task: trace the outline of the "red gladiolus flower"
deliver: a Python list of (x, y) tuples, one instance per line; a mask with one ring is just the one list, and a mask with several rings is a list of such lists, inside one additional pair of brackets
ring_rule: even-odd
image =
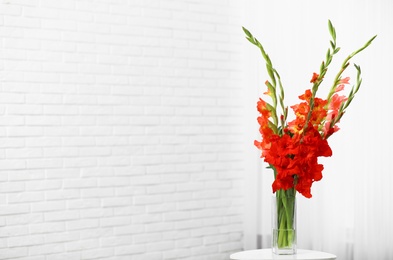
[(319, 76), (320, 75), (314, 72), (311, 81), (310, 79), (310, 83), (315, 83)]
[(349, 84), (350, 77), (345, 77), (345, 78), (340, 80), (340, 83), (345, 84)]
[[(258, 119), (261, 134), (263, 138), (261, 142), (255, 140), (254, 144), (262, 151), (261, 157), (276, 170), (276, 176), (272, 185), (273, 193), (280, 189), (285, 190), (293, 188), (304, 196), (308, 198), (312, 197), (311, 188), (313, 182), (321, 180), (322, 176), (323, 165), (318, 164), (318, 157), (322, 156), (326, 157), (332, 155), (332, 151), (326, 139), (324, 139), (318, 129), (324, 120), (328, 121), (333, 119), (338, 105), (346, 99), (335, 94), (329, 107), (332, 109), (329, 115), (326, 107), (328, 101), (318, 98), (313, 98), (314, 105), (308, 122), (307, 117), (309, 113), (312, 96), (311, 90), (306, 90), (304, 94), (298, 97), (304, 101), (291, 107), (295, 113), (296, 117), (293, 121), (289, 122), (284, 130), (282, 135), (275, 134), (269, 126), (269, 119), (271, 114), (266, 103), (261, 98), (258, 102), (258, 111), (262, 114)], [(326, 128), (327, 122), (323, 131), (331, 132), (330, 128)], [(308, 123), (308, 127), (303, 127)], [(337, 128), (332, 128), (334, 132)]]
[(260, 112), (263, 118), (268, 119), (270, 117), (271, 113), (271, 112), (267, 107), (267, 105), (265, 101), (260, 98), (258, 102), (257, 103), (257, 108), (258, 112)]

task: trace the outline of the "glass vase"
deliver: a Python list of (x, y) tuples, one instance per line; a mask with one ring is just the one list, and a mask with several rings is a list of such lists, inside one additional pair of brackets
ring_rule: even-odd
[(295, 192), (292, 188), (287, 190), (278, 190), (273, 197), (272, 204), (272, 249), (274, 254), (281, 255), (291, 255), (296, 254), (297, 247), (296, 232), (296, 199)]

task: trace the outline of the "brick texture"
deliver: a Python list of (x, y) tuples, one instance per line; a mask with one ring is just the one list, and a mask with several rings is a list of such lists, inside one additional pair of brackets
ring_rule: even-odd
[(240, 24), (242, 9), (238, 1), (154, 0), (150, 1), (128, 0), (2, 0), (0, 6), (0, 259), (35, 260), (78, 259), (137, 260), (212, 260), (229, 259), (229, 254), (242, 249), (242, 184), (244, 173), (242, 134), (243, 93), (242, 76), (242, 37)]

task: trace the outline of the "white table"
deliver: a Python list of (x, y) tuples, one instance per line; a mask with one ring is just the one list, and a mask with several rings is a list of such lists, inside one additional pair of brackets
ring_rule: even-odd
[(235, 253), (230, 255), (230, 259), (237, 260), (286, 260), (290, 259), (301, 260), (332, 260), (337, 259), (335, 255), (328, 253), (317, 251), (298, 249), (297, 254), (293, 255), (277, 255), (273, 253), (271, 248), (268, 249), (250, 250)]

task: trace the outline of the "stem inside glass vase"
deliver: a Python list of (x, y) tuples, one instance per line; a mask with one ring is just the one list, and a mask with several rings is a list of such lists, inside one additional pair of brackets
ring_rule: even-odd
[(280, 190), (276, 191), (275, 195), (272, 202), (273, 205), (272, 210), (273, 238), (273, 252), (276, 254), (296, 254), (296, 192), (293, 188), (286, 190)]

